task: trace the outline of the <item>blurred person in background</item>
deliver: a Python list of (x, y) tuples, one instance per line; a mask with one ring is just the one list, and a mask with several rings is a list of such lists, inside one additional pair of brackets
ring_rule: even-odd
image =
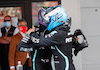
[(4, 17), (4, 23), (5, 27), (1, 28), (0, 31), (0, 57), (1, 55), (0, 60), (1, 70), (9, 70), (8, 60), (8, 56), (9, 46), (11, 39), (12, 36), (18, 33), (19, 30), (17, 30), (19, 29), (13, 26), (12, 25), (12, 21), (10, 16), (8, 15)]
[(23, 70), (31, 70), (32, 62), (30, 54), (30, 52), (19, 52), (17, 49), (18, 45), (23, 37), (24, 37), (26, 32), (28, 28), (27, 26), (27, 22), (26, 21), (22, 19), (21, 21), (20, 19), (17, 25), (18, 25), (19, 32), (15, 35), (12, 37), (11, 42), (9, 48), (9, 55), (8, 59), (9, 57), (9, 62), (10, 70), (16, 70), (16, 66), (18, 65), (18, 61), (21, 61), (21, 63), (23, 66)]

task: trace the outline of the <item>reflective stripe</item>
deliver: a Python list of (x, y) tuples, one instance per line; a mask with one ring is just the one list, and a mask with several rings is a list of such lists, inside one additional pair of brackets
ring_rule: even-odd
[(35, 68), (35, 61), (37, 53), (37, 50), (35, 50), (33, 57), (33, 61), (32, 59), (33, 63), (33, 70), (37, 70)]
[(68, 57), (63, 54), (58, 48), (55, 44), (55, 46), (56, 48), (59, 53), (64, 57), (66, 65), (65, 68), (65, 70), (69, 70), (69, 62)]

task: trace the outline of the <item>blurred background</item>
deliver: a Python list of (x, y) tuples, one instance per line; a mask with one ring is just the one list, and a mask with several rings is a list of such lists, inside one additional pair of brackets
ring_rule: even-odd
[[(100, 47), (99, 41), (100, 43), (100, 31), (99, 33), (100, 27), (99, 28), (100, 24), (100, 0), (0, 0), (0, 28), (4, 26), (3, 22), (4, 16), (9, 15), (12, 17), (13, 23), (12, 25), (17, 26), (18, 19), (20, 19), (24, 18), (28, 23), (28, 28), (31, 28), (33, 24), (34, 25), (38, 25), (37, 20), (38, 11), (39, 11), (41, 7), (48, 7), (60, 5), (63, 6), (68, 14), (69, 15), (67, 16), (72, 18), (72, 23), (71, 30), (72, 34), (76, 29), (81, 29), (85, 35), (88, 41), (89, 45), (89, 47), (85, 49), (76, 56), (78, 57), (74, 56), (73, 55), (74, 64), (76, 68), (76, 70), (99, 70), (100, 68), (100, 59), (99, 52), (100, 54), (100, 49), (99, 45)], [(0, 57), (2, 57), (1, 55)]]

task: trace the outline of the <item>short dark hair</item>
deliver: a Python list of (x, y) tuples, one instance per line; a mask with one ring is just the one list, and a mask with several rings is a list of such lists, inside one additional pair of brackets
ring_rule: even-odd
[(3, 18), (6, 19), (4, 18), (9, 17), (11, 21), (11, 16), (7, 15)]
[(25, 21), (27, 23), (24, 19), (18, 19), (18, 21), (17, 25), (19, 25), (20, 22)]

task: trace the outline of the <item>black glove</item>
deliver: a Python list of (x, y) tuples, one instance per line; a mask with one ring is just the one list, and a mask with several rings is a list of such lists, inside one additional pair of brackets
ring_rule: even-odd
[[(88, 47), (88, 43), (84, 35), (80, 29), (79, 29), (75, 31), (73, 37), (72, 35), (73, 39), (73, 47), (75, 50), (74, 51), (74, 55), (77, 56), (78, 52), (82, 50), (87, 47)], [(77, 38), (80, 34), (83, 38), (83, 39), (82, 43), (79, 43), (77, 39)]]

